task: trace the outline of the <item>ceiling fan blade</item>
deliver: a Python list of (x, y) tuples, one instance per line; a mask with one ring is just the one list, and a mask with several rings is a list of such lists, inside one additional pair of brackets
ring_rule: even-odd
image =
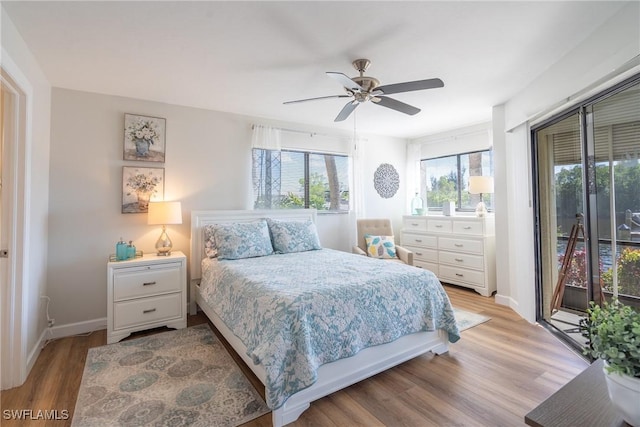
[(352, 113), (359, 104), (359, 102), (355, 101), (353, 101), (346, 104), (335, 119), (334, 122), (338, 122), (343, 121)]
[(318, 100), (326, 99), (339, 98), (347, 98), (352, 97), (349, 95), (330, 95), (332, 96), (327, 96), (311, 98), (296, 100), (283, 102), (283, 104), (288, 104), (304, 102)]
[(373, 92), (375, 94), (381, 93), (386, 95), (405, 92), (429, 89), (443, 87), (444, 85), (443, 81), (438, 78), (430, 79), (408, 82), (386, 85), (380, 86), (375, 88)]
[(327, 75), (337, 81), (347, 89), (351, 91), (364, 91), (364, 89), (357, 83), (343, 73), (335, 72), (326, 72)]
[(375, 104), (383, 106), (409, 115), (414, 115), (420, 112), (420, 109), (394, 99), (382, 96), (378, 96), (371, 99)]

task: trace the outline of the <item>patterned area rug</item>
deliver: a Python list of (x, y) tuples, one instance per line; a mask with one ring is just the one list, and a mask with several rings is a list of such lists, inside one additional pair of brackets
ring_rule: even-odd
[(171, 331), (95, 348), (89, 350), (72, 423), (73, 427), (88, 426), (236, 426), (270, 412), (263, 400), (239, 369), (207, 324)]
[(454, 309), (454, 313), (459, 330), (462, 331), (478, 325), (487, 321), (491, 319), (489, 317), (478, 314), (455, 308)]

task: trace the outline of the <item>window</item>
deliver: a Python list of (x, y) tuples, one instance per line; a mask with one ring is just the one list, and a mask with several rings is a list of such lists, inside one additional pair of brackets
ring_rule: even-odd
[(480, 196), (489, 210), (493, 210), (492, 194), (469, 194), (468, 189), (469, 176), (493, 176), (492, 150), (486, 150), (431, 159), (425, 159), (421, 161), (421, 169), (422, 183), (421, 194), (426, 196), (428, 210), (433, 211), (441, 210), (445, 202), (454, 201), (457, 210), (466, 211), (473, 211), (480, 200)]
[(254, 209), (265, 209), (314, 208), (319, 211), (336, 212), (349, 212), (349, 156), (284, 150), (280, 151), (259, 149), (253, 149), (253, 169)]

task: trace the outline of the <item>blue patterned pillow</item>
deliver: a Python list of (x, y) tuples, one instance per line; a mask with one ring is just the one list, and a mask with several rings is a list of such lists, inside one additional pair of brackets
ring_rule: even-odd
[(265, 220), (261, 220), (255, 222), (245, 223), (223, 224), (216, 224), (214, 227), (214, 235), (217, 252), (219, 259), (238, 259), (256, 257), (273, 254), (273, 247), (271, 243), (268, 226)]
[(393, 236), (376, 236), (368, 234), (364, 235), (367, 248), (367, 255), (374, 258), (393, 259), (397, 257), (395, 245)]
[(217, 257), (217, 247), (215, 243), (215, 236), (214, 238), (215, 226), (213, 225), (206, 225), (204, 228), (204, 245), (205, 255), (210, 258), (214, 258)]
[(291, 253), (322, 249), (315, 225), (311, 220), (301, 221), (286, 221), (271, 219), (267, 219), (274, 249), (278, 253)]

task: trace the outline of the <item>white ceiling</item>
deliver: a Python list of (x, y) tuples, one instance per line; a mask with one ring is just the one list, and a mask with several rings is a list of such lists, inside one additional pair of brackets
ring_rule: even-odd
[(367, 73), (385, 84), (439, 77), (446, 87), (390, 96), (423, 109), (417, 116), (409, 116), (369, 103), (356, 109), (358, 132), (406, 137), (415, 137), (491, 120), (491, 108), (508, 100), (566, 54), (624, 5), (610, 1), (486, 2), (364, 2), (263, 2), (153, 2), (12, 2), (2, 1), (3, 7), (24, 38), (53, 86), (150, 100), (346, 130), (353, 130), (353, 116), (338, 125), (332, 121), (346, 102), (343, 98), (287, 105), (283, 101), (344, 93), (341, 87), (323, 72), (336, 71), (355, 76), (351, 61), (363, 57), (373, 61)]

